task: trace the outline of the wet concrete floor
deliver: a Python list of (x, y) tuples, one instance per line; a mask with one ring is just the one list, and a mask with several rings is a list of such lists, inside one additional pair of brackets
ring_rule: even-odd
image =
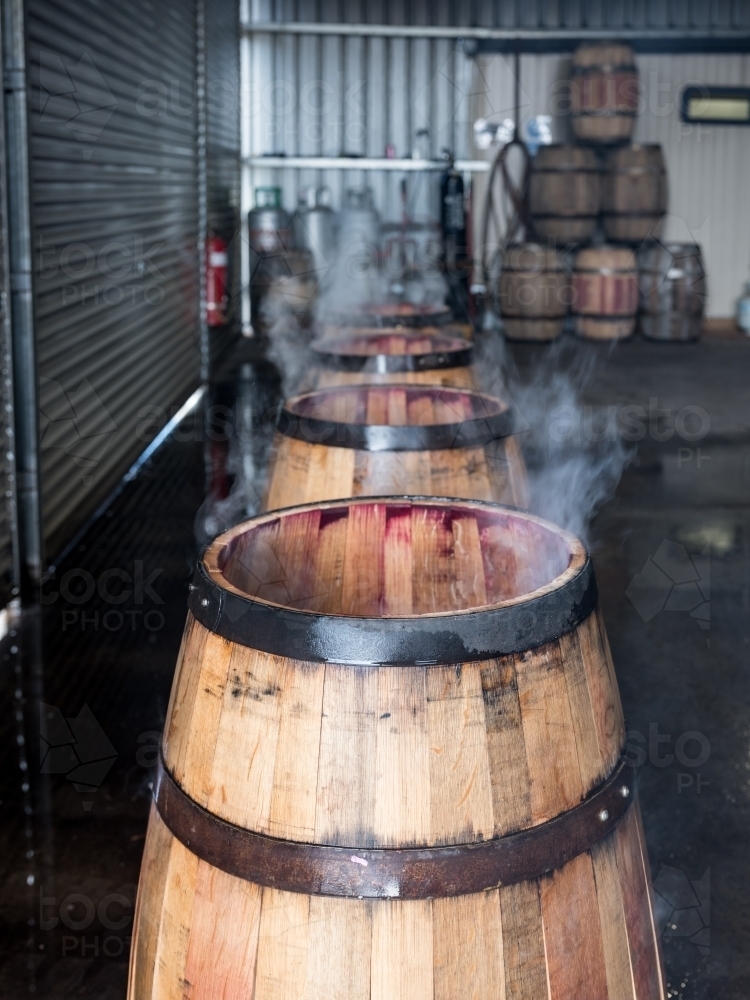
[[(694, 345), (653, 345), (637, 339), (613, 349), (573, 347), (565, 362), (575, 367), (593, 352), (598, 362), (583, 401), (593, 407), (614, 408), (614, 420), (636, 453), (616, 492), (593, 521), (590, 542), (628, 723), (630, 756), (637, 769), (670, 993), (686, 1000), (746, 1000), (750, 992), (750, 550), (750, 341), (713, 340)], [(29, 611), (0, 647), (0, 997), (124, 999), (135, 892), (149, 806), (150, 784), (185, 614), (187, 589), (201, 537), (238, 513), (227, 493), (243, 472), (222, 433), (207, 434), (202, 413), (188, 418), (59, 563), (45, 587), (45, 604)], [(268, 408), (274, 397), (273, 375), (246, 343), (211, 390), (211, 428), (228, 416), (233, 427)], [(521, 379), (530, 380), (544, 348), (514, 348)], [(599, 433), (593, 423), (583, 436)]]

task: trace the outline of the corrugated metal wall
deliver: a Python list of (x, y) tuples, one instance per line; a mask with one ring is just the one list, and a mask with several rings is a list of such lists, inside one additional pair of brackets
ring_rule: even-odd
[(27, 12), (33, 224), (36, 255), (34, 276), (40, 393), (42, 499), (45, 535), (50, 556), (93, 511), (158, 429), (198, 383), (200, 369), (198, 276), (196, 246), (198, 209), (196, 154), (196, 12), (194, 0), (120, 0), (106, 5), (94, 0), (29, 0)]
[(5, 134), (4, 107), (0, 101), (0, 495), (0, 607), (4, 607), (15, 594), (18, 581), (17, 556), (16, 504), (13, 420), (12, 364), (10, 328), (8, 242), (6, 209)]
[(214, 359), (220, 357), (240, 333), (239, 281), (240, 144), (239, 13), (239, 0), (210, 0), (206, 5), (205, 34), (206, 39), (207, 117), (207, 201), (208, 229), (223, 237), (230, 247), (231, 321), (229, 326), (211, 329), (211, 354)]
[[(393, 145), (397, 157), (412, 156), (418, 130), (427, 129), (423, 154), (436, 159), (446, 147), (461, 159), (469, 154), (468, 97), (471, 84), (471, 64), (449, 39), (418, 39), (326, 36), (320, 37), (258, 34), (251, 40), (251, 151), (254, 156), (277, 152), (288, 155), (329, 156), (348, 154), (384, 157), (387, 145)], [(376, 205), (385, 220), (398, 221), (401, 216), (400, 183), (406, 177), (414, 216), (434, 215), (438, 205), (438, 179), (435, 175), (328, 170), (253, 170), (253, 185), (281, 184), (285, 208), (294, 209), (300, 187), (326, 185), (332, 190), (334, 207), (339, 207), (346, 188), (372, 186)], [(381, 0), (297, 2), (290, 0), (262, 0), (253, 4), (253, 20), (345, 22), (354, 23), (453, 23), (454, 4), (445, 0), (406, 3)]]

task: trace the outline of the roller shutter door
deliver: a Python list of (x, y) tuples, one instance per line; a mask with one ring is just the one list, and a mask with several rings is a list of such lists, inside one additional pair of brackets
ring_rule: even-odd
[(32, 205), (36, 260), (34, 279), (40, 410), (42, 511), (48, 559), (71, 538), (162, 425), (198, 384), (200, 372), (199, 330), (196, 66), (196, 0), (116, 0), (30, 0), (27, 9)]
[(9, 277), (8, 273), (6, 199), (4, 109), (0, 101), (0, 608), (4, 607), (15, 594), (18, 572), (14, 565), (17, 548), (15, 496), (15, 470), (14, 453), (12, 371), (9, 313)]
[(206, 108), (207, 130), (207, 226), (224, 239), (229, 247), (230, 287), (230, 321), (228, 326), (213, 328), (210, 335), (211, 355), (213, 359), (220, 358), (240, 332), (239, 273), (240, 132), (239, 111), (239, 6), (236, 0), (207, 0), (205, 19), (207, 95)]

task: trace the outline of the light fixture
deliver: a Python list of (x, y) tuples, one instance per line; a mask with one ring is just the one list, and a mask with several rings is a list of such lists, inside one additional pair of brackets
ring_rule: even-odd
[(750, 87), (732, 87), (701, 85), (690, 85), (683, 90), (681, 101), (681, 116), (683, 121), (690, 123), (724, 124), (746, 125), (750, 124)]

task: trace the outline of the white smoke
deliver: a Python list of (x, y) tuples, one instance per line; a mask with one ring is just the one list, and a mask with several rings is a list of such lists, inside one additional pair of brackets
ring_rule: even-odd
[(288, 398), (309, 387), (309, 377), (316, 360), (310, 346), (312, 335), (310, 330), (303, 325), (298, 314), (287, 303), (280, 299), (265, 301), (263, 309), (264, 325), (267, 331), (268, 345), (265, 353), (280, 374), (283, 398)]
[(261, 388), (256, 372), (250, 364), (243, 364), (240, 369), (232, 421), (221, 420), (217, 429), (212, 430), (211, 414), (206, 414), (206, 436), (212, 474), (216, 473), (221, 481), (225, 475), (233, 481), (226, 497), (217, 496), (217, 484), (212, 482), (205, 500), (197, 512), (195, 523), (195, 531), (199, 544), (203, 545), (232, 526), (255, 515), (260, 511), (266, 484), (266, 475), (271, 434), (267, 393)]
[(596, 375), (598, 355), (580, 343), (563, 339), (547, 347), (532, 369), (522, 376), (517, 369), (501, 336), (492, 330), (478, 334), (474, 366), (476, 380), (483, 390), (504, 397), (513, 404), (528, 471), (530, 510), (588, 541), (590, 521), (602, 505), (613, 496), (625, 467), (633, 457), (634, 449), (626, 444), (619, 432), (616, 407), (592, 407), (584, 402), (585, 391)]

